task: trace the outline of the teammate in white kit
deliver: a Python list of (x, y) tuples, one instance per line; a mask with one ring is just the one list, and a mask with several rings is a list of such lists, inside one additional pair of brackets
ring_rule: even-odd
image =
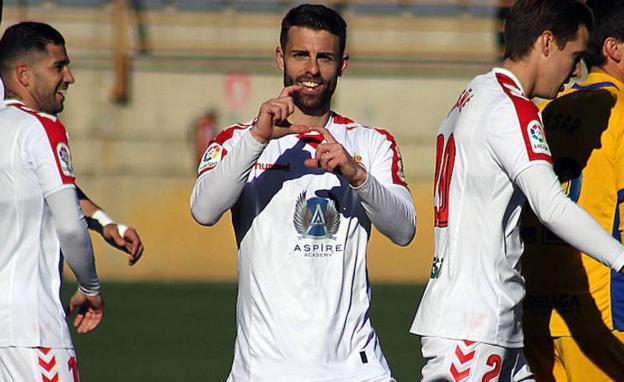
[(437, 140), (435, 180), (435, 255), (432, 273), (410, 332), (422, 336), (422, 352), (426, 362), (422, 372), (423, 381), (520, 381), (533, 379), (522, 354), (521, 304), (525, 291), (519, 260), (523, 250), (518, 224), (522, 207), (527, 200), (541, 221), (561, 238), (616, 270), (620, 270), (624, 264), (624, 247), (600, 227), (587, 213), (566, 197), (553, 170), (550, 151), (546, 142), (540, 114), (530, 98), (554, 98), (569, 77), (580, 75), (579, 60), (586, 46), (593, 19), (590, 10), (578, 0), (518, 0), (511, 9), (505, 24), (506, 51), (503, 66), (473, 79), (467, 86), (441, 126)]
[(0, 42), (0, 71), (10, 94), (10, 89), (19, 89), (20, 100), (5, 101), (0, 111), (0, 132), (3, 148), (0, 152), (0, 235), (2, 242), (0, 249), (0, 380), (5, 382), (44, 381), (78, 381), (78, 368), (60, 296), (62, 262), (65, 258), (78, 279), (79, 289), (69, 302), (70, 313), (78, 312), (73, 324), (79, 333), (90, 332), (100, 323), (103, 313), (103, 304), (86, 222), (81, 211), (76, 190), (67, 135), (64, 126), (54, 115), (62, 110), (66, 89), (73, 80), (62, 36), (46, 24), (24, 23), (7, 29)]
[(336, 12), (322, 5), (302, 5), (289, 11), (282, 22), (280, 46), (276, 51), (277, 67), (284, 72), (284, 88), (278, 97), (264, 102), (254, 122), (225, 129), (209, 145), (199, 166), (199, 174), (191, 199), (191, 210), (195, 219), (202, 225), (214, 225), (226, 210), (230, 208), (238, 246), (239, 288), (237, 306), (237, 334), (233, 364), (228, 381), (237, 382), (263, 381), (386, 382), (393, 380), (369, 317), (370, 291), (366, 265), (367, 244), (373, 225), (396, 244), (407, 245), (415, 234), (415, 209), (403, 175), (401, 158), (393, 138), (387, 131), (368, 128), (330, 111), (330, 101), (339, 77), (347, 67), (349, 57), (345, 54), (346, 24)]

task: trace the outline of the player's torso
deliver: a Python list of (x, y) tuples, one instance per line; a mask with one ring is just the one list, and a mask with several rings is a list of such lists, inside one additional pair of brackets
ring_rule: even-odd
[(31, 147), (29, 129), (43, 129), (35, 118), (11, 107), (0, 108), (0, 133), (3, 138), (3, 148), (0, 153), (0, 235), (2, 242), (0, 249), (0, 325), (4, 328), (0, 334), (0, 346), (71, 346), (62, 308), (59, 298), (60, 281), (60, 248), (53, 221), (44, 199), (42, 190), (34, 169), (34, 165), (29, 159), (27, 152), (31, 150), (53, 150), (49, 147)]
[[(431, 277), (412, 329), (414, 333), (460, 339), (466, 339), (512, 347), (521, 346), (522, 337), (519, 319), (521, 312), (520, 302), (524, 294), (524, 284), (520, 272), (519, 262), (522, 250), (518, 224), (525, 197), (512, 183), (511, 176), (503, 170), (502, 165), (493, 154), (489, 137), (495, 133), (488, 122), (500, 103), (511, 102), (501, 87), (510, 85), (498, 81), (494, 71), (474, 79), (465, 89), (443, 123), (437, 138), (435, 182), (434, 186), (435, 248)], [(510, 124), (519, 125), (518, 115), (513, 114), (498, 117), (508, 118)], [(511, 145), (510, 150), (518, 149)]]
[[(620, 205), (624, 200), (624, 181), (621, 168), (624, 164), (624, 150), (621, 144), (624, 131), (624, 101), (620, 83), (612, 83), (609, 76), (592, 74), (589, 79), (547, 105), (544, 111), (544, 121), (549, 145), (553, 154), (554, 168), (567, 195), (589, 213), (605, 230), (621, 241)], [(526, 253), (523, 260), (523, 271), (527, 280), (527, 297), (525, 303), (525, 326), (535, 334), (544, 334), (549, 322), (551, 335), (569, 335), (572, 326), (576, 333), (593, 333), (614, 328), (624, 329), (624, 278), (608, 268), (566, 244), (540, 224), (532, 214), (527, 214), (523, 224), (523, 233), (526, 243)]]
[[(268, 375), (283, 374), (286, 381), (290, 372), (301, 376), (301, 369), (309, 368), (310, 375), (319, 378), (328, 371), (319, 370), (318, 364), (326, 363), (337, 379), (342, 373), (353, 376), (354, 370), (341, 369), (347, 365), (367, 368), (363, 373), (385, 373), (386, 366), (368, 317), (369, 293), (366, 265), (366, 250), (371, 224), (356, 193), (341, 176), (303, 165), (305, 160), (314, 157), (316, 147), (323, 137), (311, 136), (288, 136), (270, 142), (251, 171), (244, 189), (232, 211), (233, 221), (239, 246), (239, 292), (237, 312), (239, 323), (247, 333), (239, 336), (240, 352), (235, 360), (234, 373), (241, 358), (255, 370), (266, 369)], [(342, 123), (330, 122), (328, 130), (356, 161), (366, 168), (372, 168), (376, 150), (382, 141), (378, 133), (346, 120)], [(360, 351), (368, 352), (367, 364), (363, 364)], [(250, 354), (257, 354), (256, 363)]]

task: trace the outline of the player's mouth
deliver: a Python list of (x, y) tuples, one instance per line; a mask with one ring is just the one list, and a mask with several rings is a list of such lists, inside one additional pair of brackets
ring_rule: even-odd
[(60, 96), (62, 102), (63, 101), (64, 101), (67, 92), (67, 88), (63, 89), (59, 89), (56, 94)]
[(302, 84), (302, 88), (301, 92), (304, 94), (313, 95), (320, 93), (322, 91), (324, 83), (323, 81), (307, 79), (308, 80), (304, 80), (298, 81), (301, 86)]

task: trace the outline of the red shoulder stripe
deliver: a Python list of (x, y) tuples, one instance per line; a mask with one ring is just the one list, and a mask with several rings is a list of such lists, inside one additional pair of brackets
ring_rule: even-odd
[(539, 115), (539, 110), (535, 104), (523, 96), (516, 94), (522, 92), (513, 80), (507, 76), (501, 73), (497, 73), (496, 78), (502, 89), (512, 102), (515, 108), (526, 149), (527, 154), (530, 161), (537, 160), (543, 160), (552, 163), (552, 159), (551, 155), (541, 152), (536, 152), (529, 136), (529, 130), (533, 131), (545, 138), (545, 133), (541, 119)]
[(393, 153), (392, 165), (391, 169), (392, 175), (392, 179), (394, 184), (398, 184), (407, 187), (402, 158), (394, 137), (386, 130), (382, 129), (375, 128), (374, 130), (383, 135), (391, 144), (391, 149)]
[(63, 184), (75, 184), (75, 176), (73, 168), (71, 152), (69, 146), (66, 129), (62, 123), (58, 118), (52, 119), (34, 111), (20, 104), (10, 104), (13, 106), (37, 118), (47, 135), (56, 165)]

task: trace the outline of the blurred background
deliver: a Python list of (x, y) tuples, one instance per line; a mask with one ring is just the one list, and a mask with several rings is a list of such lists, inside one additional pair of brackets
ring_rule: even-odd
[[(102, 341), (112, 340), (112, 348), (127, 340), (126, 349), (138, 346), (122, 324), (118, 333), (104, 327), (90, 339), (77, 339), (83, 380), (152, 380), (222, 380), (230, 367), (233, 336), (236, 269), (236, 249), (229, 214), (216, 226), (208, 229), (195, 224), (189, 213), (189, 196), (195, 180), (197, 157), (209, 137), (230, 124), (254, 118), (261, 102), (278, 94), (282, 86), (282, 75), (273, 64), (281, 20), (286, 11), (301, 1), (277, 0), (4, 0), (2, 28), (22, 20), (46, 21), (64, 34), (76, 83), (70, 87), (62, 118), (69, 132), (78, 185), (116, 221), (136, 227), (146, 247), (143, 259), (133, 269), (126, 266), (126, 259), (94, 235), (99, 272), (109, 289), (120, 296), (108, 298), (110, 326), (137, 314), (137, 307), (153, 298), (154, 304), (144, 307), (148, 311), (169, 309), (186, 300), (202, 322), (178, 346), (177, 352), (192, 351), (204, 360), (222, 356), (207, 378), (198, 378), (199, 372), (190, 365), (173, 368), (192, 370), (193, 377), (176, 378), (161, 371), (148, 376), (142, 367), (133, 378), (114, 375), (116, 368), (88, 367), (96, 356), (127, 363), (125, 371), (138, 368), (122, 354), (107, 350)], [(417, 380), (418, 346), (407, 332), (424, 283), (429, 277), (433, 249), (432, 184), (435, 136), (438, 126), (469, 79), (497, 64), (501, 49), (501, 22), (510, 1), (484, 0), (339, 0), (319, 2), (339, 9), (348, 23), (347, 49), (352, 63), (339, 82), (332, 109), (365, 125), (388, 129), (396, 138), (403, 155), (408, 182), (416, 204), (418, 219), (417, 235), (410, 247), (398, 248), (375, 232), (370, 245), (369, 274), (374, 285), (373, 304), (378, 313), (380, 337), (413, 342), (384, 345), (399, 380)], [(215, 316), (211, 312), (228, 316), (218, 320), (226, 325), (206, 334), (204, 329)], [(152, 335), (144, 321), (132, 329), (133, 336), (142, 331), (147, 339)], [(213, 335), (225, 333), (223, 348), (199, 344), (218, 341)], [(168, 302), (159, 299), (174, 288), (182, 288)], [(151, 325), (178, 325), (152, 316)], [(195, 325), (196, 316), (184, 325)], [(216, 307), (217, 301), (223, 301), (225, 308)]]

